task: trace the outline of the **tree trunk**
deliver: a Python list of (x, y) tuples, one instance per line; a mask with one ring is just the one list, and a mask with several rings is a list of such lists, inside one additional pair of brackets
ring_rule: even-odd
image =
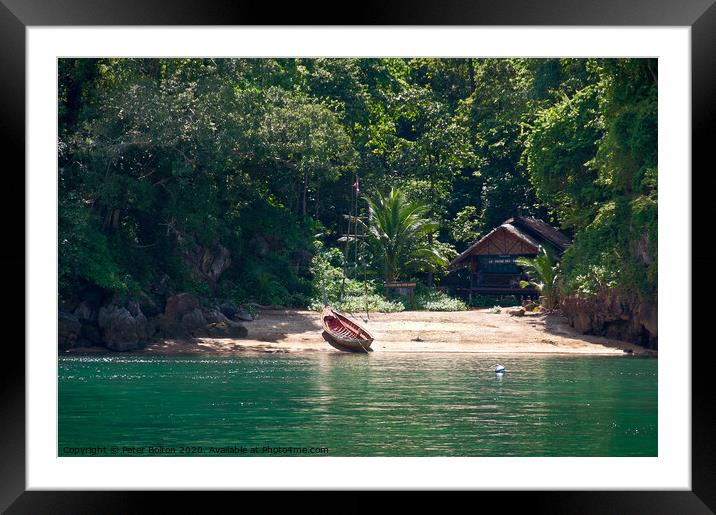
[[(435, 180), (434, 176), (433, 163), (438, 160), (431, 155), (430, 158), (430, 199), (431, 197), (429, 214), (432, 219), (434, 212), (433, 205), (434, 207), (435, 191)], [(433, 272), (430, 268), (427, 274), (427, 287), (433, 287)], [(431, 249), (433, 245), (433, 231), (428, 234), (428, 242)]]
[[(429, 269), (427, 276), (427, 286), (429, 287), (433, 287), (433, 271)], [(428, 235), (428, 242), (431, 247), (432, 247), (433, 243), (433, 234), (431, 231)]]
[(307, 209), (306, 208), (306, 203), (308, 184), (308, 176), (307, 172), (304, 172), (303, 181), (302, 204), (302, 215), (304, 219), (306, 216)]
[(470, 80), (471, 88), (471, 94), (475, 92), (477, 88), (477, 84), (476, 82), (474, 66), (472, 58), (467, 58), (466, 61), (467, 61)]

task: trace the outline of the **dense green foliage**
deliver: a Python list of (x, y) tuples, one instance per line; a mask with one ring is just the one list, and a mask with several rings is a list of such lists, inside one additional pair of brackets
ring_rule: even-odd
[(655, 296), (657, 286), (657, 88), (656, 61), (652, 59), (588, 61), (587, 67), (596, 80), (554, 104), (539, 111), (525, 143), (525, 157), (532, 182), (536, 185), (539, 197), (557, 217), (563, 227), (570, 227), (575, 233), (575, 243), (564, 255), (565, 289), (591, 295), (604, 288), (635, 290), (642, 295)]
[[(622, 287), (653, 296), (656, 291), (657, 249), (657, 63), (652, 59), (63, 59), (59, 60), (59, 287), (62, 300), (75, 299), (90, 287), (149, 298), (168, 284), (171, 289), (258, 303), (305, 307), (324, 300), (359, 299), (367, 292), (381, 303), (381, 278), (443, 280), (445, 261), (513, 214), (545, 218), (576, 239), (562, 260), (563, 288), (588, 294), (605, 287)], [(361, 193), (358, 210), (370, 243), (344, 261), (342, 236), (347, 235), (355, 177), (360, 176)], [(395, 232), (379, 214), (400, 190), (401, 209), (418, 210), (404, 232)]]

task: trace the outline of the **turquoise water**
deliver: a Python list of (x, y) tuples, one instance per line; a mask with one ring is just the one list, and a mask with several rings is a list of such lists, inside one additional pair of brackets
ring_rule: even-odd
[[(367, 355), (320, 353), (289, 355), (242, 355), (235, 357), (168, 357), (133, 355), (62, 356), (59, 361), (59, 455), (137, 456), (266, 456), (270, 455), (359, 456), (657, 456), (657, 359), (630, 357), (574, 356), (488, 356), (477, 354), (402, 354), (377, 352)], [(508, 368), (501, 378), (492, 371), (497, 361)]]

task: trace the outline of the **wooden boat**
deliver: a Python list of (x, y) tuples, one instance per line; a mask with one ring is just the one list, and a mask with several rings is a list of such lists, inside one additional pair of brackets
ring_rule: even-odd
[(326, 341), (334, 347), (341, 351), (365, 353), (372, 352), (370, 346), (375, 338), (365, 329), (345, 316), (326, 305), (323, 310), (322, 314), (323, 336)]

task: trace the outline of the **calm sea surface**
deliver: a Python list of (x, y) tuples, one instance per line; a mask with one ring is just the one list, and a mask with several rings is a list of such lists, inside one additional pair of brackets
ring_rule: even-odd
[[(368, 355), (317, 353), (301, 355), (244, 355), (236, 357), (167, 357), (132, 355), (62, 356), (59, 361), (59, 455), (146, 455), (261, 456), (274, 455), (359, 456), (657, 456), (657, 359), (629, 357), (548, 356), (489, 356), (477, 354), (415, 354), (375, 353)], [(508, 372), (499, 378), (493, 370), (496, 362), (506, 365)]]

